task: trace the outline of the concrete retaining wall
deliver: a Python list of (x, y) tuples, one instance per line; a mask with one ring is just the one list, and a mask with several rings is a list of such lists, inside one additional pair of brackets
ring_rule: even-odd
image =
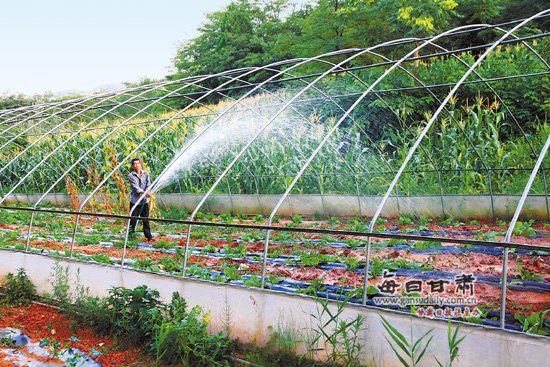
[[(273, 331), (281, 324), (294, 329), (315, 328), (318, 324), (312, 321), (311, 314), (316, 314), (316, 302), (310, 297), (252, 288), (150, 273), (107, 265), (88, 263), (76, 260), (60, 259), (60, 264), (69, 269), (70, 278), (74, 283), (76, 271), (80, 268), (80, 278), (83, 285), (89, 287), (91, 296), (107, 296), (109, 288), (116, 286), (131, 288), (144, 284), (159, 291), (164, 300), (169, 300), (173, 291), (178, 291), (187, 301), (190, 306), (199, 305), (211, 313), (213, 331), (220, 331), (224, 317), (226, 304), (230, 307), (232, 336), (243, 342), (249, 342), (265, 345)], [(461, 335), (468, 334), (460, 348), (459, 366), (494, 367), (547, 366), (550, 353), (550, 339), (475, 325), (461, 325)], [(360, 336), (365, 346), (363, 356), (364, 362), (374, 360), (376, 366), (401, 366), (382, 335), (386, 335), (378, 314), (382, 314), (389, 322), (406, 336), (410, 335), (411, 317), (407, 314), (353, 305), (346, 307), (344, 317), (349, 318), (361, 315), (367, 318)], [(48, 276), (56, 258), (7, 250), (0, 250), (0, 278), (9, 272), (16, 273), (18, 268), (24, 268), (40, 293), (51, 291)], [(413, 317), (414, 335), (419, 336), (433, 328), (434, 337), (423, 361), (422, 366), (437, 366), (434, 356), (444, 363), (448, 355), (447, 336), (447, 322), (440, 320), (432, 320)]]
[[(452, 195), (447, 196), (418, 196), (390, 197), (381, 213), (382, 217), (397, 217), (407, 215), (420, 216), (424, 215), (435, 218), (445, 215), (456, 218), (475, 219), (493, 218), (493, 211), (490, 195)], [(344, 217), (355, 216), (372, 216), (380, 203), (382, 198), (378, 196), (362, 196), (332, 195), (290, 195), (279, 209), (278, 215), (292, 215), (296, 214), (307, 215), (324, 214), (330, 216)], [(203, 206), (204, 210), (218, 213), (233, 212), (237, 214), (256, 214), (269, 215), (280, 198), (280, 195), (212, 195)], [(182, 208), (192, 211), (204, 196), (197, 194), (157, 194), (157, 201), (160, 206)], [(547, 208), (547, 198), (543, 195), (532, 195), (527, 198), (522, 214), (522, 218), (546, 220), (550, 218)], [(495, 218), (507, 219), (512, 217), (520, 197), (516, 195), (498, 195), (493, 197)], [(6, 203), (35, 203), (41, 195), (12, 194), (6, 199)], [(47, 194), (45, 201), (57, 205), (69, 206), (70, 202), (68, 194)], [(79, 200), (84, 200), (86, 195), (79, 195)]]

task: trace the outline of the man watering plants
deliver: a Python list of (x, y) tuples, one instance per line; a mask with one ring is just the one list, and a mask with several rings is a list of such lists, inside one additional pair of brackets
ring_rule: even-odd
[[(139, 158), (133, 158), (131, 164), (133, 170), (128, 177), (131, 187), (130, 207), (133, 207), (138, 204), (132, 212), (130, 216), (142, 217), (143, 229), (144, 235), (148, 241), (154, 240), (151, 234), (149, 222), (147, 219), (149, 215), (149, 201), (152, 193), (146, 191), (150, 190), (151, 184), (149, 173), (142, 169), (142, 164)], [(137, 220), (132, 218), (130, 221), (130, 234), (134, 234)]]

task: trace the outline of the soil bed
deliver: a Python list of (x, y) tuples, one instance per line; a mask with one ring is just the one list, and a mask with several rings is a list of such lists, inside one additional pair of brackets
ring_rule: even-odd
[[(118, 349), (114, 340), (109, 337), (100, 337), (71, 318), (61, 313), (54, 308), (33, 303), (27, 306), (0, 309), (0, 328), (16, 328), (30, 338), (30, 342), (35, 343), (47, 338), (51, 341), (56, 340), (60, 345), (61, 349), (77, 348), (103, 366), (127, 366), (138, 364), (147, 366), (153, 364), (150, 358), (141, 355), (138, 349)], [(25, 346), (16, 347), (0, 346), (0, 367), (13, 367), (14, 362), (5, 352), (15, 349), (17, 354), (29, 357), (20, 359), (18, 365), (36, 366), (36, 361), (63, 365), (67, 365), (63, 361), (52, 357), (53, 352), (50, 346), (50, 356), (46, 357), (35, 354)]]
[[(449, 297), (466, 295), (456, 285), (457, 277), (471, 276), (475, 283), (469, 295), (476, 297), (476, 306), (494, 315), (500, 306), (500, 279), (502, 272), (502, 248), (419, 241), (391, 240), (373, 237), (370, 262), (369, 297), (409, 295), (404, 286), (410, 281), (421, 282), (424, 287), (416, 292), (416, 296), (443, 295)], [(340, 219), (332, 222), (311, 221), (293, 224), (291, 220), (283, 218), (277, 225), (350, 230), (350, 235), (328, 236), (290, 232), (272, 232), (267, 255), (267, 287), (283, 291), (315, 294), (355, 292), (352, 301), (359, 302), (364, 281), (365, 251), (366, 239), (353, 235), (353, 230), (366, 231), (366, 224), (353, 220)], [(156, 236), (154, 242), (131, 241), (123, 257), (122, 242), (126, 223), (110, 220), (85, 218), (81, 221), (72, 256), (83, 260), (127, 266), (143, 270), (181, 275), (187, 228), (182, 226), (153, 223)], [(259, 287), (263, 260), (265, 232), (214, 227), (194, 227), (191, 237), (186, 275), (198, 278)], [(511, 242), (540, 246), (542, 251), (511, 250), (508, 266), (509, 288), (507, 295), (507, 321), (519, 325), (513, 316), (525, 315), (550, 309), (550, 253), (542, 250), (550, 249), (550, 229), (548, 224), (532, 221), (522, 226)], [(448, 238), (503, 241), (507, 223), (491, 221), (473, 221), (467, 224), (455, 221), (420, 223), (400, 219), (387, 221), (375, 227), (375, 232), (407, 234)], [(30, 242), (30, 250), (39, 253), (70, 255), (72, 230), (63, 230), (68, 221), (57, 220), (56, 224), (34, 229)], [(4, 236), (0, 246), (24, 250), (27, 226), (23, 223), (1, 223)], [(392, 291), (383, 287), (389, 276), (400, 286)], [(436, 281), (443, 282), (444, 286), (437, 292), (426, 286)], [(233, 220), (233, 223), (252, 224), (250, 220)], [(259, 219), (253, 223), (266, 224)]]

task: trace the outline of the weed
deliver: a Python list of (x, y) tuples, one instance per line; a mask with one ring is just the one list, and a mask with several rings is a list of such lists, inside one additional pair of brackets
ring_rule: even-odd
[(52, 288), (52, 292), (50, 298), (54, 301), (62, 305), (62, 306), (70, 304), (71, 298), (69, 291), (70, 289), (69, 285), (69, 281), (68, 266), (64, 268), (59, 261), (59, 257), (57, 257), (53, 267), (50, 273), (49, 282)]
[(6, 283), (3, 290), (4, 296), (2, 303), (9, 305), (14, 305), (16, 306), (26, 304), (36, 299), (36, 290), (26, 273), (24, 268), (19, 268), (16, 276), (9, 272), (4, 278)]
[[(447, 332), (449, 352), (449, 362), (448, 367), (452, 367), (453, 362), (456, 360), (458, 361), (459, 344), (464, 340), (467, 335), (464, 335), (461, 339), (457, 339), (460, 326), (460, 323), (458, 323), (456, 328), (453, 333), (452, 331), (451, 319), (448, 320), (448, 332)], [(435, 358), (439, 366), (443, 367), (443, 364), (436, 358)]]
[(359, 358), (363, 348), (359, 334), (363, 329), (365, 318), (360, 315), (350, 319), (344, 319), (343, 316), (344, 309), (352, 296), (348, 296), (343, 300), (338, 299), (336, 303), (336, 311), (331, 311), (328, 298), (322, 299), (316, 296), (315, 298), (317, 309), (316, 314), (309, 314), (313, 319), (317, 321), (317, 327), (314, 329), (315, 337), (310, 343), (310, 347), (313, 351), (324, 350), (324, 348), (318, 349), (316, 346), (323, 340), (322, 346), (328, 344), (330, 347), (327, 353), (327, 363), (335, 365), (340, 364), (347, 366), (360, 366), (360, 362)]
[(230, 338), (232, 332), (231, 327), (231, 319), (233, 314), (233, 310), (231, 308), (227, 294), (226, 295), (224, 301), (224, 305), (222, 317), (222, 331), (223, 333), (226, 338)]
[[(422, 349), (421, 341), (428, 336), (433, 330), (432, 328), (424, 334), (416, 341), (414, 339), (412, 317), (411, 318), (411, 337), (409, 341), (381, 315), (378, 315), (381, 317), (383, 326), (393, 341), (393, 343), (385, 336), (386, 340), (403, 366), (408, 367), (413, 367), (417, 366), (423, 357), (433, 337), (432, 335), (428, 340)], [(395, 345), (404, 353), (403, 355), (398, 352)]]

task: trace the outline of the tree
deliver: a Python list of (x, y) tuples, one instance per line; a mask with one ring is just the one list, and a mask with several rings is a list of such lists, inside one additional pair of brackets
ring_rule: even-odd
[(209, 21), (198, 29), (201, 33), (198, 37), (180, 45), (176, 56), (173, 61), (178, 73), (173, 78), (191, 75), (209, 74), (242, 67), (263, 65), (269, 58), (265, 57), (265, 48), (272, 33), (277, 27), (278, 20), (276, 14), (283, 2), (277, 0), (269, 10), (272, 12), (265, 13), (256, 0), (239, 0), (231, 3), (223, 10), (206, 15)]

